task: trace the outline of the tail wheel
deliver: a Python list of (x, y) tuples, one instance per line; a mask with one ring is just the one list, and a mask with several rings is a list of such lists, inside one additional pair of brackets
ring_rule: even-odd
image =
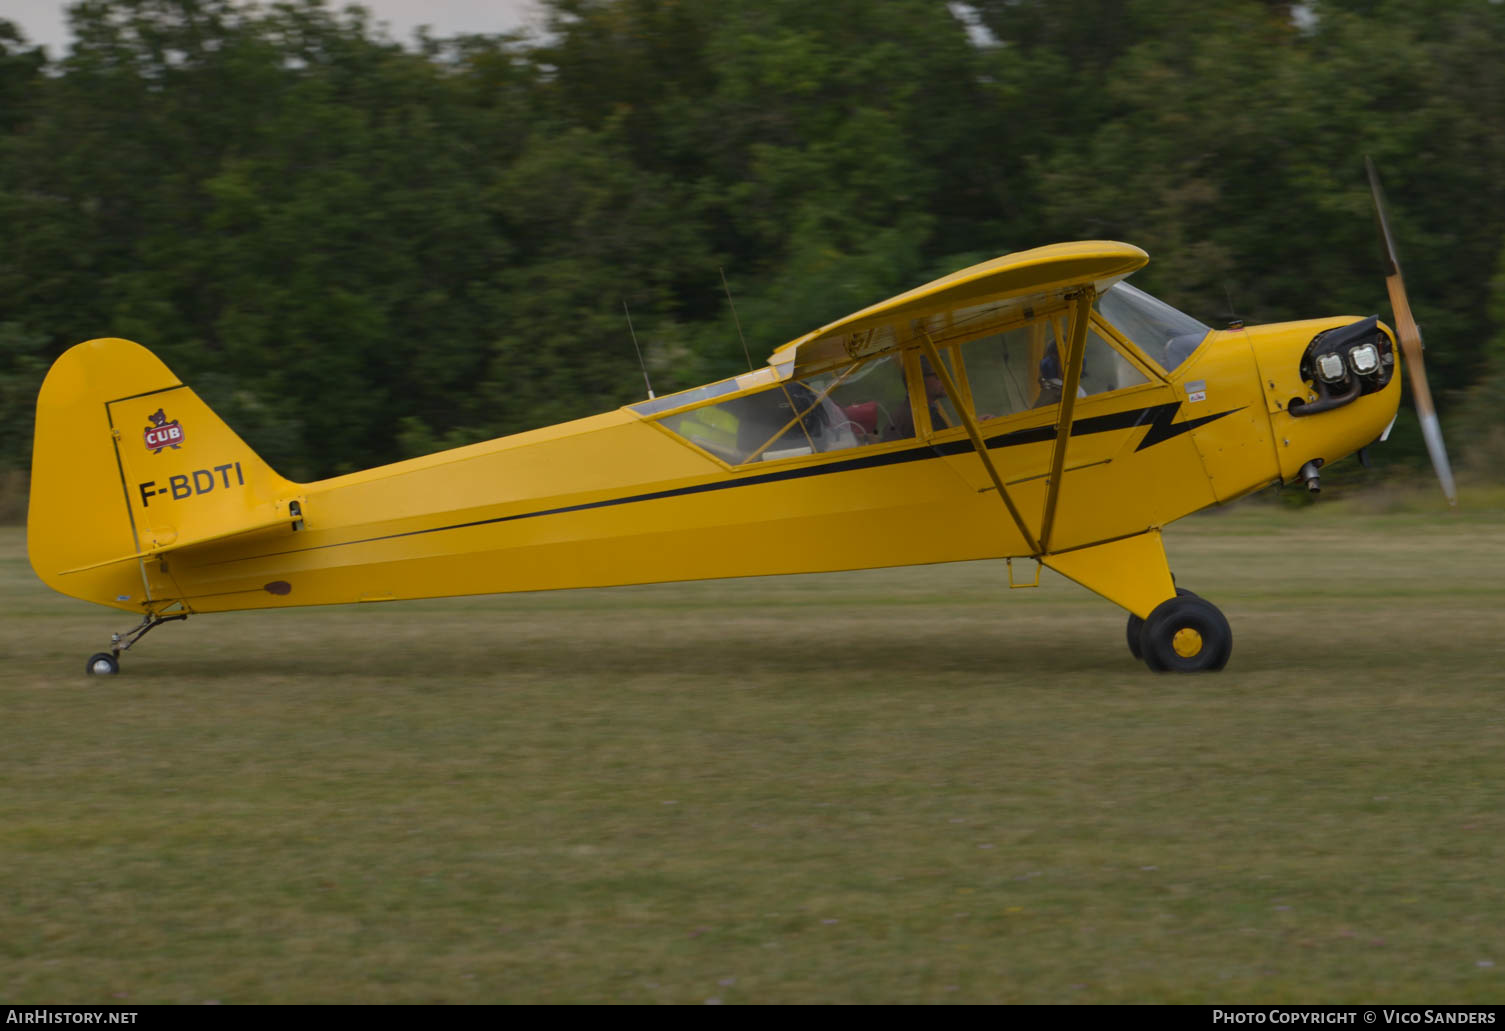
[(89, 675), (114, 675), (119, 673), (120, 668), (118, 659), (110, 653), (101, 653), (93, 654), (88, 661), (86, 670)]
[(1160, 604), (1144, 622), (1140, 638), (1140, 651), (1148, 667), (1156, 672), (1195, 672), (1221, 670), (1231, 656), (1232, 634), (1227, 620), (1214, 605), (1195, 595), (1185, 593)]

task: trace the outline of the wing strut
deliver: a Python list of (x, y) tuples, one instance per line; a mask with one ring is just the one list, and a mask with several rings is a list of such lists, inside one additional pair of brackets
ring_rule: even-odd
[(921, 331), (921, 341), (930, 366), (935, 369), (952, 404), (960, 415), (974, 446), (997, 490), (1021, 534), (1031, 550), (1031, 555), (1038, 556), (1042, 551), (1008, 492), (990, 456), (973, 412), (963, 399), (946, 366), (941, 360), (935, 345), (928, 332)]
[(1081, 373), (1083, 368), (1088, 318), (1095, 294), (1090, 284), (1077, 293), (1075, 300), (1068, 353), (1063, 357), (1064, 371), (1060, 412), (1041, 524), (1040, 553), (1047, 553), (1054, 522)]

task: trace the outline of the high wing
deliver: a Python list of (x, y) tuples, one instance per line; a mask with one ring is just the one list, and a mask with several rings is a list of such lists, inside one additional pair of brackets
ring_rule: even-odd
[(1146, 264), (1149, 256), (1138, 247), (1116, 241), (1084, 241), (1047, 246), (1009, 254), (965, 268), (863, 309), (787, 343), (769, 357), (770, 366), (817, 364), (842, 357), (860, 358), (913, 341), (922, 327), (933, 334), (963, 322), (1000, 320), (1010, 313), (1062, 302), (1088, 285), (1096, 295)]

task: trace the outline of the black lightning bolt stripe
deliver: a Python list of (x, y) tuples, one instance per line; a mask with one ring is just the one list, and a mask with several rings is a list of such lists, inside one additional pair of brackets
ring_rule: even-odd
[[(215, 565), (440, 532), (743, 487), (899, 464), (971, 452), (975, 450), (969, 438), (908, 449), (858, 457), (824, 464), (777, 471), (635, 495), (396, 533), (226, 560)], [(1136, 452), (1243, 409), (1229, 410), (1177, 423), (1172, 422), (1182, 403), (1174, 402), (1075, 420), (1070, 433), (1073, 437), (1133, 428), (1148, 423), (1150, 427)], [(984, 438), (988, 450), (1053, 441), (1058, 430), (1052, 424)]]
[(1243, 410), (1243, 406), (1235, 409), (1223, 411), (1173, 424), (1172, 420), (1180, 404), (1157, 405), (1150, 429), (1134, 451), (1141, 451), (1223, 417)]

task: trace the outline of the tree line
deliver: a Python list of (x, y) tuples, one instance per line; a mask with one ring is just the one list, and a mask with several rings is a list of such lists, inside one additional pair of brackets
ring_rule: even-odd
[[(739, 371), (746, 363), (721, 279), (728, 280), (755, 361), (807, 329), (978, 259), (1065, 239), (1117, 238), (1145, 247), (1153, 260), (1134, 282), (1213, 325), (1388, 310), (1362, 158), (1379, 165), (1450, 443), (1476, 470), (1505, 470), (1505, 5), (1491, 0), (971, 0), (544, 0), (541, 31), (394, 40), (364, 9), (306, 0), (253, 7), (237, 0), (83, 0), (69, 8), (74, 43), (50, 54), (0, 20), (0, 471), (28, 467), (33, 398), (50, 361), (71, 344), (99, 335), (127, 336), (153, 349), (284, 475), (311, 479), (608, 409), (641, 397), (642, 382), (622, 306), (629, 306), (658, 393)], [(1412, 461), (1420, 448), (1404, 421), (1388, 461)]]

